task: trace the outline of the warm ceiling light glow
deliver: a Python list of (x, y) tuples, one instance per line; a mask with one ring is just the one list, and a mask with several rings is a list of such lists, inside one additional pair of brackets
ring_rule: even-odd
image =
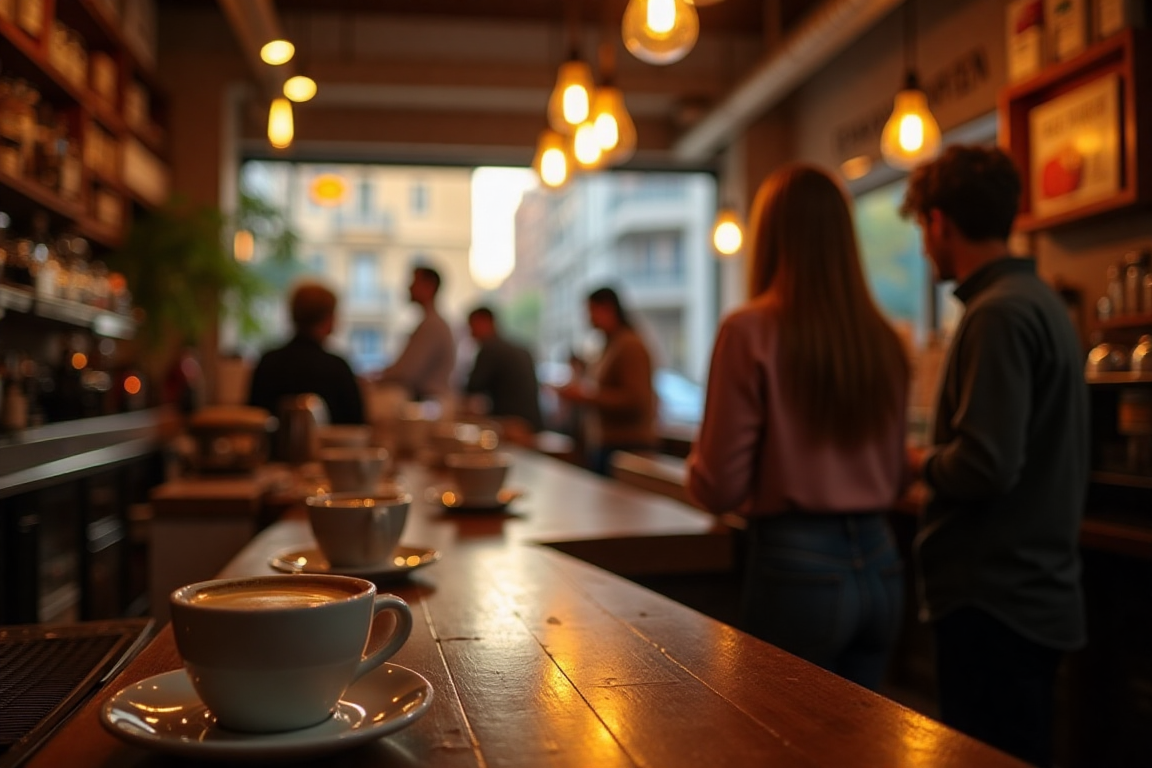
[(281, 97), (273, 100), (269, 111), (268, 132), (268, 138), (273, 147), (280, 149), (287, 148), (292, 142), (294, 135), (294, 129), (292, 108), (289, 100)]
[(590, 112), (593, 90), (593, 80), (591, 70), (588, 64), (578, 59), (574, 58), (561, 65), (557, 77), (557, 81), (549, 100), (548, 111), (549, 123), (553, 129), (562, 133), (572, 133), (576, 126), (586, 121)]
[(278, 39), (266, 43), (261, 49), (260, 54), (261, 58), (265, 63), (276, 66), (286, 63), (292, 59), (295, 51), (294, 45), (290, 42), (286, 40)]
[(884, 127), (881, 138), (881, 152), (886, 162), (895, 169), (909, 170), (926, 161), (933, 159), (939, 152), (941, 145), (940, 129), (928, 106), (926, 95), (917, 85), (914, 76), (910, 75), (905, 89), (897, 93), (892, 114)]
[(130, 395), (136, 395), (141, 391), (142, 385), (141, 379), (137, 376), (133, 375), (129, 375), (124, 379), (123, 386), (125, 392)]
[(315, 82), (312, 78), (302, 75), (297, 75), (290, 78), (284, 83), (283, 90), (284, 95), (293, 102), (299, 103), (308, 101), (316, 95), (317, 90), (317, 86)]
[(686, 0), (629, 0), (622, 20), (622, 37), (627, 48), (634, 57), (651, 64), (664, 65), (678, 61), (688, 54), (696, 42), (699, 32), (699, 21), (697, 12), (692, 4)]
[(80, 370), (86, 367), (88, 363), (88, 358), (83, 352), (75, 352), (71, 357), (71, 364), (74, 369)]
[(571, 172), (569, 155), (566, 150), (564, 136), (552, 130), (546, 130), (541, 133), (538, 143), (536, 155), (533, 162), (533, 166), (543, 183), (550, 188), (557, 188), (562, 186), (567, 182)]
[(578, 166), (585, 170), (591, 170), (600, 166), (603, 154), (598, 138), (595, 126), (591, 121), (587, 121), (578, 126), (572, 140), (573, 154)]
[(718, 214), (713, 227), (712, 236), (713, 245), (718, 253), (725, 256), (735, 255), (741, 249), (743, 242), (743, 229), (740, 218), (733, 209), (723, 209)]
[(251, 231), (242, 229), (237, 231), (234, 236), (233, 251), (235, 260), (241, 262), (248, 262), (252, 260), (254, 253), (254, 237)]
[(604, 163), (615, 165), (627, 161), (635, 152), (637, 137), (635, 125), (627, 110), (622, 92), (618, 88), (607, 86), (597, 89), (592, 111), (592, 119), (597, 140), (604, 154)]

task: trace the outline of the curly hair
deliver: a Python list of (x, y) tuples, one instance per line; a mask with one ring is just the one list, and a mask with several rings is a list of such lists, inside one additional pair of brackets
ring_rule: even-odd
[(955, 145), (950, 147), (937, 159), (916, 168), (911, 174), (900, 212), (906, 218), (925, 217), (933, 210), (938, 210), (951, 220), (965, 237), (974, 242), (1007, 239), (1018, 211), (1021, 188), (1020, 175), (1011, 157), (998, 148)]

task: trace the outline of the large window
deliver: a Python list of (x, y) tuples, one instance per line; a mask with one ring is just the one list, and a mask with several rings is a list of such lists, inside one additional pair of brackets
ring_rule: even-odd
[(381, 329), (377, 327), (362, 325), (352, 327), (350, 334), (350, 363), (355, 371), (360, 372), (382, 368), (384, 361), (384, 352), (383, 335)]

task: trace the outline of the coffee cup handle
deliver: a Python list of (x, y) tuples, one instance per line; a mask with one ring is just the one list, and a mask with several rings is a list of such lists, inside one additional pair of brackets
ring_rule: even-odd
[(407, 603), (396, 595), (385, 594), (375, 596), (373, 610), (373, 626), (377, 615), (384, 611), (392, 612), (396, 619), (396, 625), (392, 633), (382, 646), (362, 659), (357, 667), (354, 680), (375, 669), (396, 653), (408, 639), (413, 626), (411, 611)]

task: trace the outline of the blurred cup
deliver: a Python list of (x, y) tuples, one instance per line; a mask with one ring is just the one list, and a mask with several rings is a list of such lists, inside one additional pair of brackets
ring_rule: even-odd
[(457, 491), (465, 504), (496, 504), (511, 464), (511, 455), (503, 452), (478, 452), (450, 453), (445, 458), (445, 463), (451, 474)]
[(384, 472), (389, 468), (389, 453), (386, 449), (361, 447), (359, 448), (330, 448), (321, 450), (319, 454), (320, 461), (328, 478), (330, 487), (333, 492), (352, 492), (367, 495), (375, 494)]
[(352, 493), (334, 493), (317, 495), (306, 500), (309, 520), (313, 534), (321, 551), (332, 566), (341, 568), (379, 565), (389, 560), (400, 541), (412, 499), (410, 495), (395, 487), (389, 489), (389, 494), (376, 497)]
[[(329, 718), (350, 684), (394, 655), (406, 641), (413, 625), (410, 608), (396, 595), (378, 595), (372, 582), (344, 576), (299, 574), (249, 577), (199, 582), (175, 590), (170, 596), (171, 618), (176, 645), (195, 690), (222, 727), (235, 731), (255, 733), (281, 732), (313, 726)], [(388, 632), (378, 648), (364, 656), (367, 643), (378, 613), (389, 612)]]
[(429, 438), (433, 461), (442, 465), (449, 454), (460, 453), (493, 451), (499, 444), (499, 435), (498, 426), (494, 423), (479, 423), (459, 421), (440, 421), (431, 426)]

